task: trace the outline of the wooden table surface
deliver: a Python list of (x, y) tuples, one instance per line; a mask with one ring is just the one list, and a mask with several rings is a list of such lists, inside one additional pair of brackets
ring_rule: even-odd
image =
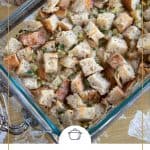
[[(125, 112), (124, 117), (121, 118), (123, 119), (119, 119), (112, 123), (105, 131), (100, 137), (97, 141), (97, 142), (104, 143), (141, 143), (141, 140), (139, 140), (135, 138), (128, 136), (128, 130), (130, 121), (132, 120), (137, 110), (143, 110), (145, 112), (150, 112), (150, 91), (144, 93), (136, 103), (130, 108)], [(7, 16), (7, 12), (8, 12), (6, 7), (4, 7), (0, 6), (0, 20), (1, 20)], [(11, 135), (10, 138), (10, 142), (13, 142), (16, 137)], [(15, 9), (15, 7), (10, 7), (10, 13), (14, 11)], [(23, 142), (26, 143), (26, 141)]]

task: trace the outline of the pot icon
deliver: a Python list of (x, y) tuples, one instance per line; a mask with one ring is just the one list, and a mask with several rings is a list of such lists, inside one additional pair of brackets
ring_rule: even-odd
[(75, 128), (69, 132), (68, 133), (70, 140), (80, 140), (82, 132), (81, 134), (81, 131)]

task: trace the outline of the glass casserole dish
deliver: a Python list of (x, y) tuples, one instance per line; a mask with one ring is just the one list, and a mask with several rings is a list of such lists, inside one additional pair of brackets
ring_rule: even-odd
[[(58, 128), (47, 116), (35, 102), (31, 94), (29, 94), (29, 91), (24, 88), (24, 87), (19, 80), (18, 77), (9, 75), (7, 71), (4, 69), (3, 65), (0, 66), (1, 70), (1, 74), (4, 79), (3, 82), (4, 80), (7, 84), (7, 78), (10, 88), (10, 92), (11, 90), (23, 104), (23, 106), (27, 107), (27, 108), (35, 117), (41, 124), (44, 128), (46, 132), (50, 133), (50, 134), (56, 142), (57, 140), (58, 142), (58, 138), (61, 132)], [(138, 98), (136, 97), (142, 93), (142, 89), (144, 89), (148, 90), (150, 86), (150, 79), (148, 76), (144, 81), (144, 83), (140, 82), (136, 84), (134, 88), (132, 87), (133, 88), (131, 93), (129, 97), (124, 100), (117, 106), (113, 108), (97, 123), (88, 129), (88, 130), (92, 137), (96, 136), (97, 133), (102, 132), (105, 127), (111, 122), (119, 115), (128, 107)], [(9, 37), (12, 36), (18, 32), (19, 30), (20, 29), (15, 29), (18, 31), (13, 30), (10, 34), (9, 32)], [(8, 39), (5, 37), (4, 37), (4, 38)], [(21, 27), (16, 27), (19, 28)]]

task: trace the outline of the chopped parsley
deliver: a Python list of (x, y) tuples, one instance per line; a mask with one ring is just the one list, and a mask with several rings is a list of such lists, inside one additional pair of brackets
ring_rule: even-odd
[(45, 53), (47, 52), (47, 48), (44, 47), (40, 49), (44, 52), (42, 53)]
[(65, 45), (63, 44), (59, 44), (57, 47), (58, 50), (64, 50), (65, 49)]
[(30, 70), (26, 72), (26, 74), (31, 76), (35, 75), (35, 72), (32, 70)]
[(87, 79), (83, 79), (83, 82), (85, 86), (85, 88), (89, 89), (90, 87), (89, 81)]

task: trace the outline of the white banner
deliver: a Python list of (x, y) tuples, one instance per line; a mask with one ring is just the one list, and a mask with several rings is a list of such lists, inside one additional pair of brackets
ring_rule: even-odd
[(114, 150), (112, 149), (119, 150), (150, 150), (150, 145), (146, 144), (148, 145), (143, 145), (143, 147), (142, 148), (142, 144), (92, 144), (80, 145), (82, 144), (78, 145), (73, 145), (65, 144), (67, 145), (61, 144), (57, 144), (59, 145), (53, 144), (10, 144), (8, 148), (8, 145), (0, 145), (0, 150), (29, 150), (33, 149), (40, 150), (61, 150), (59, 149), (64, 150), (62, 149), (69, 150), (78, 150), (83, 148), (85, 150)]

